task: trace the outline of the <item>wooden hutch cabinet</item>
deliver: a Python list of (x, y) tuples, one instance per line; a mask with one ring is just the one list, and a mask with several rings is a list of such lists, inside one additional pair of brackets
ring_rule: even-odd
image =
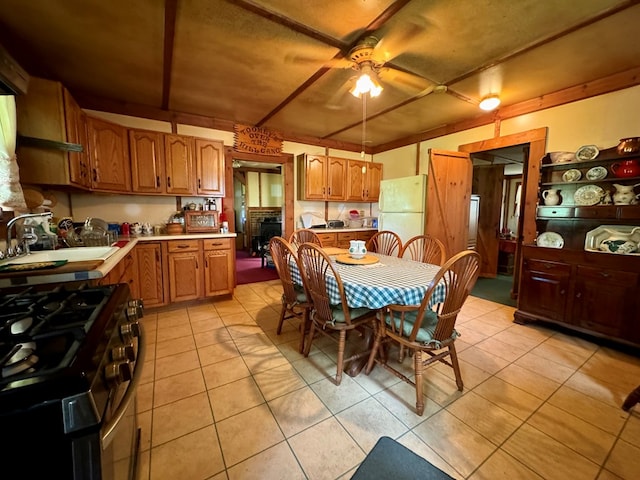
[[(640, 226), (640, 205), (636, 203), (628, 204), (614, 204), (616, 185), (640, 185), (640, 177), (616, 177), (614, 173), (619, 162), (633, 158), (640, 159), (640, 153), (620, 156), (614, 147), (602, 151), (592, 160), (551, 163), (548, 155), (543, 158), (540, 170), (536, 224), (539, 236), (535, 245), (523, 245), (518, 307), (514, 315), (517, 323), (540, 320), (556, 323), (571, 329), (635, 346), (640, 346), (640, 251), (626, 254), (603, 252), (598, 249), (611, 232), (631, 232), (635, 226)], [(560, 194), (560, 204), (545, 206), (543, 193), (547, 190), (553, 190)], [(545, 232), (553, 232), (551, 242)]]

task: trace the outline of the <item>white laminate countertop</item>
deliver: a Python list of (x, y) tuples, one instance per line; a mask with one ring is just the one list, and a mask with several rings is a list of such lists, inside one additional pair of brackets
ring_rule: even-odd
[(135, 246), (139, 242), (159, 241), (193, 239), (234, 238), (238, 235), (234, 233), (219, 234), (204, 233), (200, 234), (156, 235), (145, 235), (126, 237), (120, 237), (118, 242), (127, 241), (127, 243), (121, 246), (119, 250), (104, 261), (103, 263), (93, 270), (63, 273), (56, 273), (52, 270), (52, 274), (46, 275), (19, 276), (0, 279), (0, 288), (15, 286), (23, 286), (42, 284), (95, 280), (106, 276)]
[(378, 230), (377, 228), (355, 227), (352, 228), (346, 227), (342, 228), (312, 228), (310, 229), (318, 233), (342, 233), (349, 232), (366, 231), (370, 231), (377, 232)]

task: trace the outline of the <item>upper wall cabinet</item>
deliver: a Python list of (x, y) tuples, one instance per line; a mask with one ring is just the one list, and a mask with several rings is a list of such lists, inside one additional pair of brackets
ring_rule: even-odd
[(166, 174), (166, 193), (174, 195), (193, 195), (195, 191), (194, 184), (193, 147), (193, 138), (172, 134), (166, 134), (164, 143)]
[(166, 192), (164, 149), (163, 133), (144, 130), (129, 129), (129, 148), (131, 165), (132, 187), (133, 192), (148, 194), (161, 194)]
[(131, 192), (130, 166), (127, 131), (125, 127), (93, 117), (87, 117), (87, 128), (89, 139), (89, 152), (91, 157), (92, 177), (92, 188), (96, 190), (123, 192)]
[(301, 154), (297, 157), (298, 167), (298, 196), (300, 200), (316, 200), (343, 201), (346, 197), (346, 184), (347, 160), (339, 158), (314, 155)]
[(380, 187), (380, 182), (382, 178), (382, 164), (362, 161), (350, 160), (348, 162), (347, 187), (347, 196), (345, 200), (355, 202), (361, 201), (370, 202), (378, 202)]
[[(87, 151), (88, 145), (85, 115), (68, 92), (60, 83), (31, 77), (28, 94), (16, 97), (17, 115), (17, 131), (20, 136), (57, 143), (36, 145), (26, 139), (18, 139), (18, 162), (20, 169), (20, 179), (22, 183), (65, 186), (87, 189), (91, 187), (91, 168)], [(84, 149), (78, 152), (64, 143), (79, 144)]]
[(223, 142), (198, 138), (195, 138), (195, 151), (197, 182), (197, 195), (224, 196), (225, 191), (224, 158), (224, 147)]

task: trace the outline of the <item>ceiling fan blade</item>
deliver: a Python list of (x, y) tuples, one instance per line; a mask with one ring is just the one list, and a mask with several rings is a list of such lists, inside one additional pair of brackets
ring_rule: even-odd
[(372, 57), (376, 62), (381, 63), (388, 62), (407, 50), (409, 45), (419, 40), (420, 36), (425, 33), (426, 27), (415, 21), (411, 21), (402, 25), (402, 29), (390, 30), (383, 35), (378, 43), (374, 48), (372, 53)]
[(379, 76), (383, 83), (388, 83), (410, 92), (413, 94), (429, 89), (433, 90), (436, 86), (436, 84), (420, 76), (389, 67), (384, 67), (379, 71)]
[(350, 59), (344, 58), (333, 58), (328, 60), (325, 58), (297, 55), (285, 55), (285, 61), (289, 63), (304, 65), (317, 65), (319, 69), (323, 67), (332, 68), (353, 68), (353, 63)]
[(327, 108), (337, 110), (347, 108), (345, 102), (349, 100), (349, 92), (351, 88), (356, 80), (357, 76), (353, 76), (348, 79), (338, 88), (337, 88), (333, 94), (326, 103)]

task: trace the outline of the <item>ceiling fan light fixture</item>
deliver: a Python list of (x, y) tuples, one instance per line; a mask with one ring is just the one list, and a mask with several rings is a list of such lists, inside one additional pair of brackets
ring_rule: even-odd
[(491, 95), (484, 97), (481, 101), (479, 105), (480, 109), (487, 111), (491, 111), (497, 108), (501, 104), (500, 98), (496, 95)]
[(356, 81), (350, 92), (354, 97), (358, 98), (367, 93), (372, 97), (376, 97), (382, 92), (383, 88), (379, 82), (375, 73), (370, 67), (362, 67), (362, 73)]

